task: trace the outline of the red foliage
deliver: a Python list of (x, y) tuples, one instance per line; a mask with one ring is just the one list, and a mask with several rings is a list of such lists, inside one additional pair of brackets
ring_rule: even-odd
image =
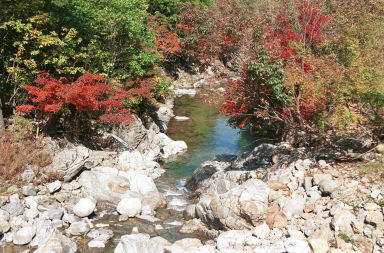
[(131, 99), (133, 95), (122, 89), (115, 89), (103, 82), (104, 78), (101, 76), (96, 76), (89, 73), (86, 73), (73, 82), (70, 82), (64, 78), (56, 79), (52, 77), (47, 73), (40, 73), (34, 81), (34, 85), (24, 85), (34, 105), (22, 105), (17, 107), (17, 111), (22, 112), (27, 112), (36, 111), (39, 117), (45, 114), (51, 117), (62, 109), (67, 108), (71, 105), (75, 107), (78, 111), (101, 114), (100, 119), (105, 122), (113, 124), (122, 123), (130, 123), (134, 118), (127, 108), (123, 105), (122, 101)]
[[(271, 64), (273, 64), (273, 59), (278, 60), (283, 60), (284, 76), (284, 81), (283, 88), (278, 88), (278, 93), (273, 85), (266, 86), (268, 76), (261, 76), (260, 69), (257, 74), (249, 74), (246, 66), (239, 79), (231, 82), (226, 86), (225, 100), (219, 112), (227, 115), (231, 115), (236, 124), (241, 128), (251, 122), (258, 123), (257, 119), (282, 121), (296, 124), (302, 122), (302, 119), (307, 120), (312, 120), (316, 113), (325, 107), (327, 101), (324, 97), (325, 92), (325, 87), (318, 88), (320, 81), (314, 78), (321, 65), (315, 55), (311, 54), (312, 47), (322, 42), (324, 26), (329, 22), (330, 18), (320, 14), (320, 8), (308, 1), (297, 4), (297, 16), (293, 17), (289, 17), (285, 12), (280, 12), (276, 19), (278, 23), (276, 27), (267, 26), (264, 28), (265, 34), (264, 47), (272, 57)], [(286, 100), (291, 102), (281, 102), (283, 95), (287, 96)], [(222, 37), (225, 42), (229, 44), (231, 42), (226, 37)], [(252, 62), (258, 62), (258, 58), (254, 57)]]
[(169, 31), (165, 28), (162, 26), (158, 26), (156, 29), (156, 39), (155, 43), (159, 50), (163, 52), (165, 60), (166, 60), (172, 55), (176, 55), (181, 49), (179, 38), (177, 34)]

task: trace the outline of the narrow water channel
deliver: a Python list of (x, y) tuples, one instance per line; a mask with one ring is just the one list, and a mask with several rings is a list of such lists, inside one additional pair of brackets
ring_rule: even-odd
[(158, 212), (165, 218), (164, 225), (167, 232), (162, 236), (171, 241), (174, 241), (186, 236), (178, 233), (182, 220), (182, 212), (190, 202), (186, 196), (187, 191), (184, 187), (185, 181), (193, 172), (197, 168), (204, 162), (213, 158), (219, 154), (232, 154), (237, 155), (245, 151), (252, 149), (256, 144), (253, 137), (248, 130), (242, 130), (234, 129), (227, 125), (227, 119), (219, 115), (216, 107), (202, 103), (198, 96), (194, 97), (184, 96), (175, 100), (174, 114), (177, 116), (185, 116), (190, 119), (182, 121), (171, 120), (168, 126), (167, 135), (174, 140), (182, 140), (186, 142), (188, 146), (188, 152), (176, 160), (163, 165), (167, 172), (157, 181), (158, 189), (166, 195), (168, 204), (168, 208)]

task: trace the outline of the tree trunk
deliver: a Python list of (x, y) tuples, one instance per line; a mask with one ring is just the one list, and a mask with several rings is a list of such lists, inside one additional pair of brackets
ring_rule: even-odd
[(5, 130), (5, 124), (2, 111), (2, 106), (1, 97), (0, 99), (0, 134), (4, 132)]

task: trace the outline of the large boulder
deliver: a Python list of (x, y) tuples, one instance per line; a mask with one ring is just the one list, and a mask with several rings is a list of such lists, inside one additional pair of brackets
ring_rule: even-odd
[(256, 179), (251, 179), (225, 193), (220, 194), (210, 193), (203, 195), (196, 206), (196, 212), (198, 217), (210, 228), (222, 230), (235, 229), (248, 229), (259, 224), (264, 220), (268, 206), (268, 199), (269, 189), (263, 181)]
[(81, 146), (77, 146), (72, 148), (63, 150), (58, 152), (54, 155), (53, 160), (51, 164), (41, 169), (44, 173), (53, 175), (65, 181), (70, 181), (73, 177), (77, 175), (83, 167), (89, 155), (89, 149), (85, 147)]
[(90, 171), (85, 171), (80, 175), (79, 182), (83, 187), (83, 191), (89, 196), (93, 197), (97, 202), (98, 204), (105, 205), (112, 207), (116, 207), (121, 200), (125, 198), (130, 198), (133, 192), (135, 192), (141, 196), (142, 200), (142, 207), (146, 214), (153, 214), (154, 210), (165, 204), (164, 203), (164, 196), (159, 193), (152, 178), (140, 171), (133, 170), (129, 170), (126, 172), (120, 171), (115, 168), (105, 167), (97, 167)]
[(133, 170), (142, 172), (152, 177), (152, 178), (156, 178), (160, 176), (164, 171), (164, 170), (160, 168), (160, 165), (156, 162), (150, 159), (146, 156), (142, 154), (137, 150), (132, 150), (134, 151), (126, 151), (121, 153), (118, 157), (118, 162), (117, 166), (119, 170), (126, 171)]
[(60, 253), (73, 253), (77, 252), (77, 248), (76, 243), (69, 238), (65, 236), (58, 233), (55, 233), (46, 238), (46, 240), (42, 243), (37, 246), (39, 246), (35, 253), (53, 253), (51, 252)]

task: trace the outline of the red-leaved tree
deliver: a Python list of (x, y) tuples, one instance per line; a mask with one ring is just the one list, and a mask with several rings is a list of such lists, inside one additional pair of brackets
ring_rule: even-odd
[(36, 78), (33, 85), (24, 85), (24, 89), (28, 91), (32, 104), (21, 105), (17, 107), (17, 111), (30, 113), (29, 112), (34, 111), (38, 117), (45, 115), (52, 117), (54, 114), (64, 110), (75, 110), (86, 114), (91, 117), (98, 116), (103, 122), (112, 124), (125, 123), (129, 123), (133, 121), (133, 116), (130, 110), (124, 105), (133, 97), (132, 93), (119, 88), (113, 88), (104, 82), (104, 78), (102, 76), (86, 73), (73, 82), (68, 81), (66, 78), (55, 79), (47, 73), (41, 73)]

